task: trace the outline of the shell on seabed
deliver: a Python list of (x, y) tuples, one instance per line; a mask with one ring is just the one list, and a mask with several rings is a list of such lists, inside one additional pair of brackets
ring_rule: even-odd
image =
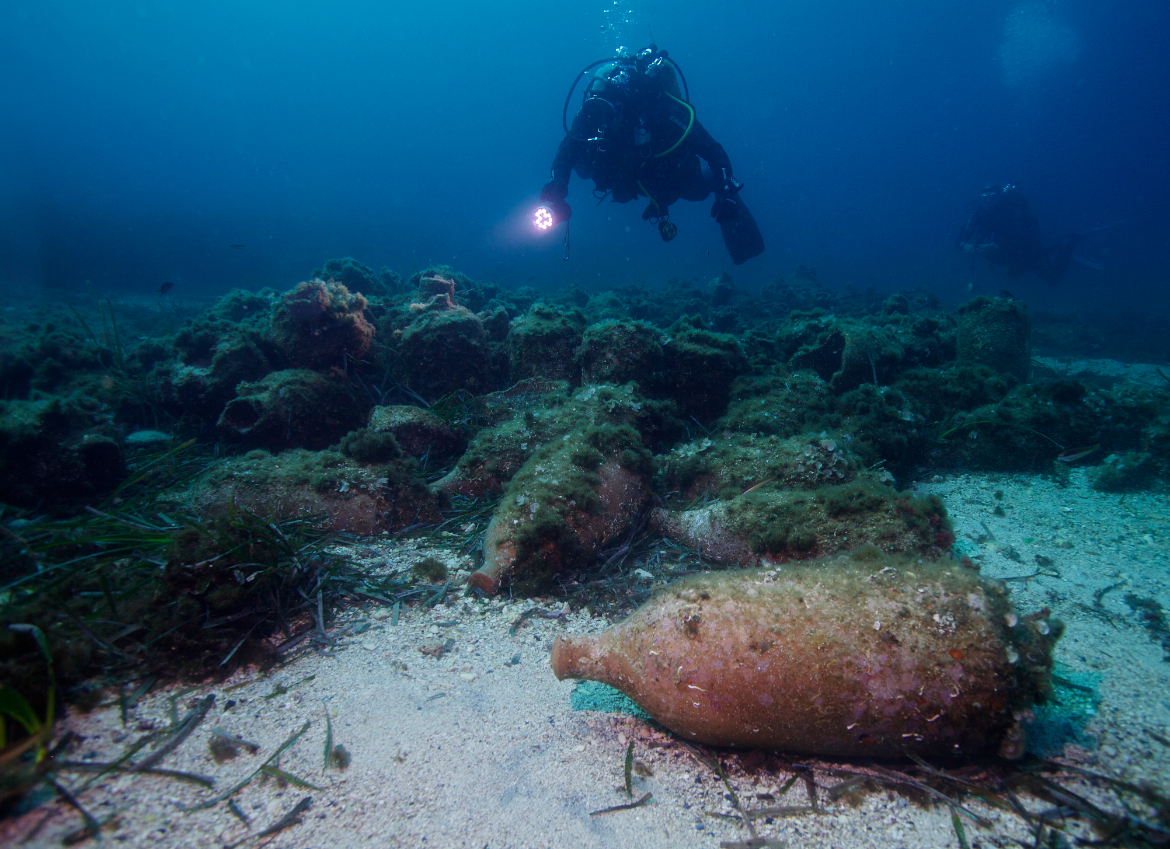
[(1016, 628), (1008, 628), (1010, 605), (1002, 587), (951, 561), (935, 563), (885, 557), (871, 549), (853, 556), (809, 564), (705, 574), (681, 580), (661, 590), (629, 618), (597, 635), (558, 637), (551, 654), (556, 677), (597, 680), (621, 690), (661, 724), (685, 738), (705, 743), (831, 756), (899, 757), (908, 754), (953, 757), (997, 750), (1006, 733), (1020, 734), (1015, 717), (1047, 691), (1052, 646), (1062, 629), (1044, 613), (1018, 619)]

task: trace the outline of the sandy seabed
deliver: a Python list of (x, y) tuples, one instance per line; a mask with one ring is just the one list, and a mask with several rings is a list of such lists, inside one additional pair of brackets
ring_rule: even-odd
[[(112, 761), (150, 730), (170, 724), (172, 700), (181, 716), (208, 693), (217, 696), (203, 723), (159, 766), (214, 777), (214, 790), (142, 773), (107, 777), (79, 793), (80, 802), (102, 824), (105, 845), (185, 847), (239, 846), (306, 847), (607, 847), (830, 846), (844, 849), (959, 846), (949, 805), (925, 807), (884, 789), (872, 789), (858, 800), (824, 803), (824, 790), (843, 780), (814, 758), (780, 759), (719, 752), (731, 786), (745, 808), (809, 805), (808, 789), (801, 779), (780, 793), (794, 773), (784, 763), (812, 766), (823, 811), (754, 820), (759, 840), (753, 844), (721, 779), (673, 736), (628, 715), (571, 709), (572, 681), (558, 682), (549, 670), (548, 651), (556, 633), (600, 631), (606, 623), (580, 610), (555, 619), (518, 619), (534, 602), (466, 599), (461, 595), (431, 609), (405, 608), (396, 625), (389, 609), (350, 610), (336, 627), (360, 632), (327, 654), (312, 652), (263, 676), (252, 669), (211, 687), (153, 692), (135, 706), (124, 725), (116, 703), (62, 722), (82, 738), (67, 757), (75, 760)], [(1008, 579), (1018, 611), (1049, 607), (1068, 627), (1056, 650), (1059, 674), (1094, 683), (1098, 698), (1075, 742), (1066, 743), (1058, 759), (1098, 773), (1170, 792), (1170, 745), (1170, 700), (1170, 667), (1162, 647), (1125, 600), (1128, 593), (1170, 606), (1170, 500), (1162, 494), (1104, 494), (1089, 490), (1083, 470), (1075, 470), (1067, 487), (1037, 476), (974, 474), (937, 478), (915, 488), (943, 496), (953, 518), (960, 550), (976, 559), (986, 577)], [(58, 799), (0, 823), (0, 845), (55, 846), (82, 825), (79, 814)], [(964, 823), (970, 847), (1033, 845), (1024, 819), (968, 797), (964, 804), (987, 824)], [(360, 558), (384, 569), (407, 568), (424, 553), (408, 544), (378, 543), (359, 547)], [(255, 779), (227, 801), (184, 813), (230, 789), (266, 763), (306, 783)], [(1105, 784), (1067, 775), (1060, 781), (1109, 811), (1123, 808)], [(208, 745), (217, 731), (260, 746), (216, 764)], [(590, 813), (629, 802), (623, 782), (628, 742), (634, 742), (633, 798), (653, 794), (644, 806), (594, 816)], [(351, 757), (348, 769), (324, 768), (328, 710), (333, 738)], [(1067, 838), (1094, 836), (1088, 825), (1074, 817), (1067, 821)], [(60, 782), (78, 792), (92, 776), (62, 773)], [(265, 835), (305, 798), (298, 822)], [(309, 728), (277, 760), (269, 760), (306, 722)], [(1023, 797), (1034, 812), (1051, 808), (1051, 803)], [(557, 613), (560, 602), (545, 600), (541, 609)]]

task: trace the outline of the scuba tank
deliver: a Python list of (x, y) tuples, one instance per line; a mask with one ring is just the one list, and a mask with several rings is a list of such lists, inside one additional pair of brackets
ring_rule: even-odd
[[(659, 50), (656, 45), (652, 44), (633, 57), (625, 48), (620, 48), (615, 58), (598, 60), (587, 65), (575, 78), (565, 98), (562, 114), (562, 123), (565, 134), (580, 141), (596, 141), (602, 134), (593, 131), (607, 126), (615, 120), (620, 102), (627, 100), (631, 91), (644, 91), (649, 84), (673, 98), (689, 106), (689, 90), (682, 70), (665, 50)], [(593, 75), (585, 90), (581, 110), (586, 135), (578, 136), (571, 130), (567, 116), (568, 107), (579, 80), (591, 71)]]

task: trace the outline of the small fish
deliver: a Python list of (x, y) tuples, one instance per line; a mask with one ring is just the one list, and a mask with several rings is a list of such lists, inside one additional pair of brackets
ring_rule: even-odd
[(158, 292), (159, 296), (165, 295), (171, 291), (174, 287), (174, 283), (167, 281), (160, 285)]
[(244, 244), (234, 243), (236, 244), (229, 244), (228, 247), (234, 249), (242, 249), (247, 246)]
[(1066, 451), (1058, 455), (1057, 459), (1066, 463), (1073, 463), (1099, 450), (1101, 446), (1095, 443), (1094, 445), (1079, 449)]
[(752, 486), (745, 490), (741, 495), (746, 495), (764, 485), (772, 480), (770, 477)]
[(536, 278), (536, 276), (534, 275), (529, 277), (527, 282), (531, 282), (535, 280)]

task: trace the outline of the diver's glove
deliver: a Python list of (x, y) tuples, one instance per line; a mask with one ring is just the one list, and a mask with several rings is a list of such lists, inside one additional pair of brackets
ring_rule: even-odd
[(722, 224), (736, 220), (740, 211), (740, 203), (737, 196), (743, 185), (727, 173), (727, 169), (722, 169), (718, 187), (715, 191), (715, 199), (711, 211), (711, 216), (716, 219), (717, 223)]
[(568, 191), (568, 187), (566, 183), (558, 181), (554, 179), (545, 184), (540, 193), (540, 198), (542, 202), (551, 203), (562, 201), (567, 197)]
[(571, 207), (565, 202), (568, 192), (567, 184), (551, 179), (541, 190), (540, 199), (549, 209), (557, 223), (568, 220), (571, 216)]

